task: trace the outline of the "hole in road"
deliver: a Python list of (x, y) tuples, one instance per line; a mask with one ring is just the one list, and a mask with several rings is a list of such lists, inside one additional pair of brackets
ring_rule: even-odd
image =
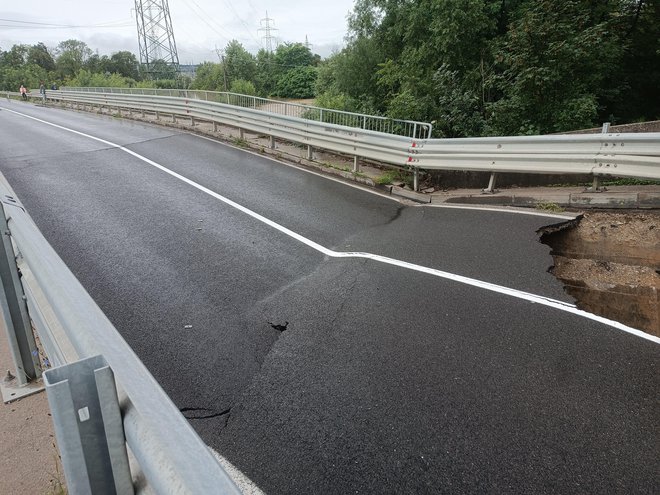
[(270, 322), (267, 322), (272, 328), (280, 332), (284, 332), (287, 328), (289, 323), (287, 320), (283, 325)]
[(554, 265), (550, 270), (563, 284), (568, 294), (575, 298), (579, 308), (623, 323), (660, 337), (660, 305), (657, 298), (660, 287), (660, 212), (653, 211), (625, 212), (600, 211), (586, 213), (575, 220), (539, 229), (541, 241), (551, 247)]

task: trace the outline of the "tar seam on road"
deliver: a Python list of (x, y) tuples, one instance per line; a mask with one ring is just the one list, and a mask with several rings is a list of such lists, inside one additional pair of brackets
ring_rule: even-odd
[(331, 250), (259, 214), (139, 154), (125, 147), (91, 135), (12, 110), (7, 111), (96, 141), (125, 152), (179, 180), (218, 200), (269, 226), (328, 257), (337, 258), (362, 258), (458, 282), (475, 287), (506, 295), (563, 311), (595, 321), (647, 340), (660, 344), (660, 338), (609, 319), (578, 309), (574, 305), (550, 298), (447, 272), (375, 254), (362, 252), (340, 252)]

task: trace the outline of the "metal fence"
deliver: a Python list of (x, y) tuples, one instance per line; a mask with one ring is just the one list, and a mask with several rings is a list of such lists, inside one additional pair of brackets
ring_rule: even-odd
[(362, 129), (419, 139), (429, 139), (432, 134), (432, 124), (423, 122), (404, 120), (317, 107), (299, 103), (263, 98), (235, 93), (177, 89), (127, 88), (64, 87), (65, 91), (139, 95), (166, 96), (196, 99), (242, 107), (315, 121)]
[(181, 413), (41, 234), (0, 173), (0, 228), (4, 237), (0, 247), (0, 305), (12, 352), (19, 387), (29, 379), (36, 379), (41, 373), (31, 326), (35, 328), (52, 367), (43, 373), (69, 493), (143, 493), (176, 494), (239, 493), (233, 482)]

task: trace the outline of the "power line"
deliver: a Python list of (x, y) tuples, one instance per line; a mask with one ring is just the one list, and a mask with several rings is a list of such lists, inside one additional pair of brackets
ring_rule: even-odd
[[(183, 0), (187, 7), (198, 17), (214, 32), (219, 36), (225, 40), (230, 41), (230, 39), (219, 31), (219, 30), (208, 22), (207, 18), (213, 20), (213, 17), (208, 15), (194, 0), (191, 0), (195, 5), (200, 12), (196, 11), (188, 2), (187, 0)], [(219, 29), (220, 26), (217, 23), (216, 25)]]
[(223, 3), (229, 7), (239, 21), (244, 27), (246, 33), (259, 45), (260, 41), (256, 38), (250, 28), (245, 22), (240, 15), (236, 10), (230, 0), (223, 0)]
[(132, 25), (132, 22), (129, 23), (125, 20), (120, 20), (88, 25), (71, 25), (63, 24), (47, 23), (32, 21), (26, 21), (0, 18), (0, 21), (14, 23), (19, 25), (1, 25), (4, 27), (16, 28), (27, 29), (25, 28), (34, 29), (52, 29), (75, 28), (92, 28), (105, 27), (109, 28), (116, 27), (127, 27)]

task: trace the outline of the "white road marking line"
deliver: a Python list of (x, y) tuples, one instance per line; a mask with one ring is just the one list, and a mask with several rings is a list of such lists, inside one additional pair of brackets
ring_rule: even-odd
[(7, 110), (13, 113), (102, 143), (125, 152), (146, 163), (216, 199), (275, 229), (305, 245), (329, 257), (338, 258), (362, 258), (450, 280), (557, 309), (598, 322), (647, 340), (660, 344), (660, 338), (616, 321), (583, 311), (568, 303), (483, 281), (375, 254), (360, 252), (339, 252), (331, 250), (249, 209), (133, 151), (115, 143), (78, 131), (12, 110)]

